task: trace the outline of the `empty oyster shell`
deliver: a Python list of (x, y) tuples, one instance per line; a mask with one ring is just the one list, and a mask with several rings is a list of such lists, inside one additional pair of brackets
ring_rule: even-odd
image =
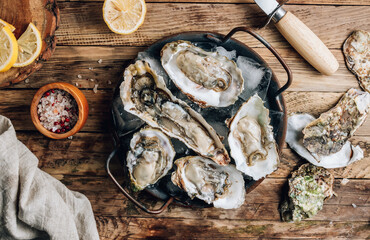
[(344, 144), (340, 151), (326, 156), (326, 155), (315, 154), (310, 152), (304, 147), (303, 142), (303, 135), (302, 130), (310, 123), (316, 119), (309, 114), (294, 114), (288, 118), (288, 126), (286, 138), (286, 141), (291, 148), (301, 156), (314, 165), (323, 167), (328, 168), (338, 168), (347, 166), (352, 163), (363, 158), (363, 152), (359, 146), (355, 147), (348, 141)]
[(213, 204), (217, 208), (231, 209), (240, 207), (244, 203), (245, 197), (244, 179), (239, 171), (237, 171), (233, 165), (221, 166), (206, 158), (198, 156), (187, 156), (174, 161), (177, 168), (172, 174), (172, 178), (171, 179), (173, 183), (185, 191), (192, 199), (196, 197), (204, 201), (209, 204)]
[(335, 153), (341, 150), (342, 147), (353, 134), (363, 123), (369, 111), (370, 105), (370, 93), (365, 92), (354, 89), (350, 89), (343, 96), (334, 108), (331, 109), (327, 112), (321, 114), (319, 118), (308, 124), (303, 130), (303, 144), (312, 154), (329, 155)]
[(280, 207), (281, 216), (283, 221), (292, 221), (296, 222), (316, 215), (323, 207), (324, 201), (331, 198), (334, 194), (333, 188), (334, 176), (327, 170), (323, 168), (314, 166), (308, 163), (301, 166), (298, 170), (293, 172), (292, 176), (289, 180), (289, 187), (288, 198), (283, 201)]
[(208, 52), (198, 47), (194, 46), (191, 42), (179, 40), (180, 41), (171, 42), (165, 45), (161, 51), (161, 61), (164, 69), (178, 88), (192, 100), (196, 102), (203, 107), (210, 106), (221, 107), (225, 107), (234, 103), (244, 88), (244, 80), (241, 71), (237, 66), (235, 62), (225, 57), (218, 54), (218, 52)]
[(359, 81), (360, 85), (365, 91), (370, 92), (370, 33), (366, 31), (360, 30), (355, 31), (348, 37), (343, 46), (343, 53), (344, 53), (347, 66), (357, 77)]
[(231, 152), (230, 153), (236, 164), (236, 168), (242, 172), (250, 176), (255, 180), (262, 178), (276, 170), (279, 162), (279, 156), (277, 151), (272, 129), (270, 125), (269, 110), (264, 107), (262, 99), (256, 94), (250, 98), (247, 102), (242, 105), (236, 114), (232, 119), (229, 125), (230, 131), (228, 136), (228, 140)]
[(139, 60), (127, 67), (124, 73), (124, 80), (120, 87), (120, 94), (125, 110), (137, 116), (153, 127), (160, 129), (169, 136), (176, 138), (201, 155), (210, 158), (219, 164), (224, 165), (228, 164), (230, 159), (226, 150), (215, 130), (209, 125), (201, 115), (193, 110), (184, 102), (174, 97), (170, 91), (166, 87), (163, 78), (150, 68), (149, 63)]
[(173, 161), (176, 153), (168, 137), (159, 130), (147, 127), (141, 130), (133, 135), (133, 137), (130, 142), (130, 151), (128, 152), (126, 161), (133, 189), (137, 191), (155, 183), (161, 178), (167, 174), (172, 167)]

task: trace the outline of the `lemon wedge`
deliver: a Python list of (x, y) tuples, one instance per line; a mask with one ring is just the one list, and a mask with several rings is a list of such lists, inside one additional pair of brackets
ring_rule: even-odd
[(13, 30), (17, 29), (12, 25), (5, 21), (1, 19), (0, 20), (0, 26), (3, 25), (8, 26), (12, 33), (13, 32), (15, 31)]
[(112, 31), (119, 34), (129, 34), (134, 32), (143, 24), (146, 13), (146, 5), (144, 0), (105, 0), (103, 8), (103, 16), (104, 20), (110, 29)]
[(16, 63), (12, 66), (15, 67), (23, 67), (28, 65), (32, 63), (39, 55), (41, 51), (42, 45), (42, 41), (41, 34), (33, 23), (30, 23), (28, 27), (24, 33), (22, 34), (18, 40), (18, 57)]
[(17, 41), (11, 30), (8, 25), (4, 24), (0, 24), (0, 72), (4, 72), (8, 70), (13, 66), (17, 59), (18, 53), (18, 46)]

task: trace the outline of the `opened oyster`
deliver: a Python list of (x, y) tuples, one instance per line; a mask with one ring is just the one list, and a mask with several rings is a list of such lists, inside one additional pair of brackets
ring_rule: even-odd
[(303, 144), (303, 135), (302, 131), (307, 125), (315, 120), (315, 118), (309, 114), (294, 114), (288, 118), (288, 126), (286, 138), (286, 141), (291, 148), (301, 156), (307, 160), (311, 163), (317, 166), (328, 168), (336, 168), (348, 166), (350, 164), (363, 158), (363, 152), (359, 146), (354, 146), (348, 141), (345, 142), (340, 151), (329, 155), (324, 155), (312, 153), (307, 150)]
[(209, 159), (198, 156), (188, 156), (179, 159), (174, 162), (177, 167), (176, 171), (172, 173), (172, 177), (171, 179), (173, 183), (185, 191), (192, 199), (196, 197), (204, 201), (209, 204), (213, 204), (217, 208), (231, 209), (240, 207), (244, 203), (245, 197), (244, 179), (239, 171), (237, 171), (233, 165), (219, 166)]
[(303, 165), (296, 171), (292, 173), (292, 176), (289, 180), (289, 187), (288, 198), (283, 201), (280, 207), (281, 216), (282, 220), (290, 222), (293, 221), (297, 222), (315, 215), (323, 208), (324, 201), (331, 198), (334, 194), (333, 188), (334, 176), (327, 170), (323, 168), (314, 166), (308, 163)]
[(156, 183), (161, 178), (167, 174), (172, 167), (173, 161), (176, 153), (168, 137), (159, 130), (151, 128), (145, 128), (134, 134), (134, 135), (130, 142), (130, 151), (128, 152), (126, 161), (130, 177), (134, 190), (141, 190), (150, 185)]
[(170, 136), (176, 138), (201, 155), (210, 158), (219, 164), (224, 165), (228, 164), (230, 160), (227, 152), (215, 130), (209, 125), (201, 115), (193, 110), (184, 102), (174, 97), (170, 91), (166, 87), (163, 78), (155, 73), (150, 67), (148, 63), (139, 60), (125, 69), (124, 76), (124, 80), (120, 87), (120, 94), (125, 110), (137, 116), (153, 127), (159, 128)]
[(271, 126), (270, 125), (269, 110), (264, 107), (262, 99), (256, 94), (245, 103), (241, 107), (231, 121), (229, 125), (230, 131), (228, 136), (228, 140), (231, 152), (230, 153), (235, 161), (237, 169), (250, 176), (255, 180), (262, 178), (276, 170), (279, 162), (279, 158)]
[(209, 106), (224, 107), (231, 105), (237, 100), (239, 95), (244, 90), (244, 80), (241, 71), (237, 66), (235, 62), (225, 57), (220, 55), (216, 52), (207, 52), (187, 41), (178, 40), (180, 41), (171, 42), (165, 45), (161, 51), (161, 61), (163, 66), (167, 73), (178, 88), (192, 100), (196, 102), (203, 107)]
[(329, 155), (340, 151), (345, 143), (362, 124), (366, 118), (370, 107), (370, 94), (354, 89), (350, 89), (340, 100), (334, 108), (320, 115), (320, 117), (307, 125), (303, 130), (303, 144), (312, 154)]
[(348, 37), (343, 46), (343, 53), (344, 53), (347, 66), (357, 77), (359, 81), (360, 85), (365, 91), (370, 92), (370, 33), (362, 30), (357, 30), (359, 31), (355, 31)]

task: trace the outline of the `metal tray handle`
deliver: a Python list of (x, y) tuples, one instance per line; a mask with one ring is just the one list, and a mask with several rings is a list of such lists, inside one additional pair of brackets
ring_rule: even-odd
[(258, 40), (272, 52), (272, 53), (277, 59), (286, 71), (287, 73), (287, 81), (285, 85), (278, 90), (277, 91), (274, 95), (274, 97), (276, 97), (283, 92), (291, 85), (293, 77), (292, 78), (292, 73), (289, 67), (285, 61), (276, 50), (275, 48), (270, 45), (267, 41), (258, 34), (249, 28), (245, 27), (237, 27), (233, 29), (221, 40), (223, 44), (224, 43), (230, 39), (234, 34), (241, 31), (244, 32), (248, 33), (254, 37)]
[(138, 207), (144, 211), (151, 214), (159, 214), (161, 213), (173, 202), (174, 198), (172, 197), (169, 198), (160, 208), (155, 210), (151, 210), (146, 207), (127, 192), (118, 182), (113, 175), (110, 170), (110, 162), (114, 157), (118, 151), (119, 147), (119, 145), (116, 146), (116, 147), (111, 153), (108, 158), (106, 162), (106, 170), (109, 176), (122, 193), (131, 201)]

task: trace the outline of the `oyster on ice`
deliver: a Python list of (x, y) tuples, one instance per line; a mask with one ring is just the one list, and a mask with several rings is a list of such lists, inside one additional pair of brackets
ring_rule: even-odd
[(217, 52), (208, 52), (192, 44), (191, 42), (179, 40), (174, 42), (167, 43), (161, 50), (161, 59), (162, 65), (165, 70), (177, 87), (192, 100), (196, 102), (203, 107), (211, 106), (218, 107), (226, 107), (234, 103), (244, 88), (244, 81), (241, 70), (237, 66), (235, 62), (221, 55)]
[(190, 148), (203, 156), (210, 158), (220, 165), (226, 165), (231, 161), (225, 148), (216, 132), (205, 120), (201, 115), (193, 110), (184, 102), (174, 97), (167, 88), (162, 77), (158, 75), (152, 70), (147, 62), (139, 60), (127, 67), (124, 73), (124, 80), (120, 87), (120, 94), (125, 110), (137, 116), (153, 127), (158, 128), (171, 137), (177, 138)]
[(292, 176), (289, 180), (289, 187), (288, 198), (283, 201), (280, 208), (281, 217), (283, 221), (291, 222), (292, 221), (297, 222), (315, 215), (323, 208), (324, 201), (331, 198), (334, 194), (333, 188), (334, 176), (328, 170), (307, 163), (303, 165), (297, 170), (292, 173)]
[(365, 92), (354, 89), (351, 89), (347, 91), (334, 108), (320, 115), (320, 117), (307, 125), (303, 130), (303, 144), (312, 154), (329, 155), (340, 151), (345, 143), (362, 124), (366, 118), (370, 107), (370, 93)]
[(262, 178), (276, 170), (279, 162), (279, 158), (273, 133), (270, 125), (269, 110), (263, 106), (263, 100), (256, 94), (250, 98), (247, 102), (242, 105), (229, 124), (230, 131), (228, 136), (228, 140), (231, 152), (230, 153), (236, 164), (236, 168), (242, 172), (250, 176), (255, 180)]
[(370, 33), (366, 31), (361, 30), (357, 30), (352, 33), (347, 39), (343, 45), (343, 53), (344, 53), (347, 66), (357, 77), (359, 81), (361, 87), (366, 91), (370, 93)]
[(213, 204), (217, 208), (231, 209), (240, 207), (244, 203), (245, 197), (244, 179), (241, 173), (235, 169), (234, 165), (221, 166), (206, 158), (199, 156), (187, 156), (174, 161), (177, 168), (172, 174), (171, 180), (176, 185), (185, 191), (192, 199), (196, 197), (204, 201), (209, 204)]
[(130, 150), (127, 155), (126, 163), (132, 184), (134, 190), (138, 191), (143, 189), (149, 185), (156, 183), (159, 179), (166, 175), (172, 167), (174, 158), (176, 153), (168, 137), (159, 130), (147, 127), (134, 134), (130, 142)]

